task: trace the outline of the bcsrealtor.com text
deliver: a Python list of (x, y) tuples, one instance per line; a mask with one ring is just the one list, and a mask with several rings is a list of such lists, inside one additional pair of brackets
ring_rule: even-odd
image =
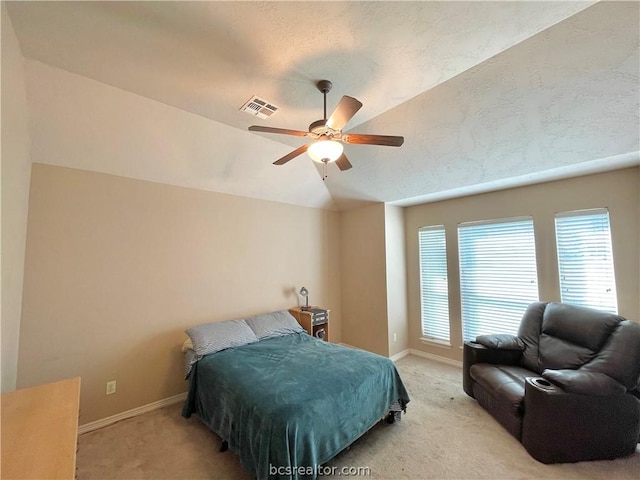
[(343, 467), (319, 465), (307, 466), (277, 466), (270, 464), (269, 467), (269, 476), (308, 476), (312, 477), (329, 476), (351, 476), (355, 477), (360, 476), (371, 476), (371, 471), (370, 467)]

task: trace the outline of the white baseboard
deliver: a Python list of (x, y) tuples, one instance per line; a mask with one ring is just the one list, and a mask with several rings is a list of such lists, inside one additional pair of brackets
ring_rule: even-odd
[(432, 354), (424, 352), (419, 350), (413, 349), (409, 349), (409, 354), (418, 356), (449, 365), (460, 368), (464, 367), (462, 361), (458, 361), (437, 355)]
[[(394, 362), (410, 354), (409, 350), (405, 350), (403, 351), (398, 353), (390, 357), (389, 358)], [(350, 348), (354, 349), (363, 350), (359, 347), (356, 347), (352, 345), (342, 342), (340, 342), (339, 345)]]
[(406, 349), (390, 357), (389, 357), (394, 363), (403, 358), (407, 356), (411, 353), (409, 349)]
[(180, 394), (154, 402), (111, 416), (92, 422), (79, 426), (78, 431), (79, 435), (104, 427), (125, 419), (133, 417), (167, 406), (184, 401), (187, 396), (187, 392), (185, 392)]
[[(442, 363), (456, 367), (462, 368), (463, 364), (461, 361), (458, 361), (444, 357), (424, 352), (420, 350), (412, 349), (411, 348), (400, 352), (390, 357), (389, 357), (394, 363), (403, 358), (409, 355), (414, 355), (418, 356)], [(338, 344), (350, 348), (358, 349), (360, 348), (342, 342)]]

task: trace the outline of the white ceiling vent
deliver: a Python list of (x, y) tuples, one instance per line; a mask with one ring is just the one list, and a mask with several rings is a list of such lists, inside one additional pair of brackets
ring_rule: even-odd
[(263, 119), (268, 118), (274, 114), (279, 108), (271, 104), (265, 100), (255, 96), (253, 96), (239, 109), (248, 113), (256, 116)]

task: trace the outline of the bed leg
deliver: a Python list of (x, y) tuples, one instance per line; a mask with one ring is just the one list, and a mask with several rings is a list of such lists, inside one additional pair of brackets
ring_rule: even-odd
[(228, 442), (223, 440), (222, 444), (219, 451), (222, 452), (226, 452), (228, 449)]

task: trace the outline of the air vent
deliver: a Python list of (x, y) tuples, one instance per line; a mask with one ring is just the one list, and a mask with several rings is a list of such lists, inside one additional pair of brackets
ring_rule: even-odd
[(258, 97), (253, 96), (239, 109), (250, 114), (264, 119), (268, 118), (274, 114), (279, 108)]

